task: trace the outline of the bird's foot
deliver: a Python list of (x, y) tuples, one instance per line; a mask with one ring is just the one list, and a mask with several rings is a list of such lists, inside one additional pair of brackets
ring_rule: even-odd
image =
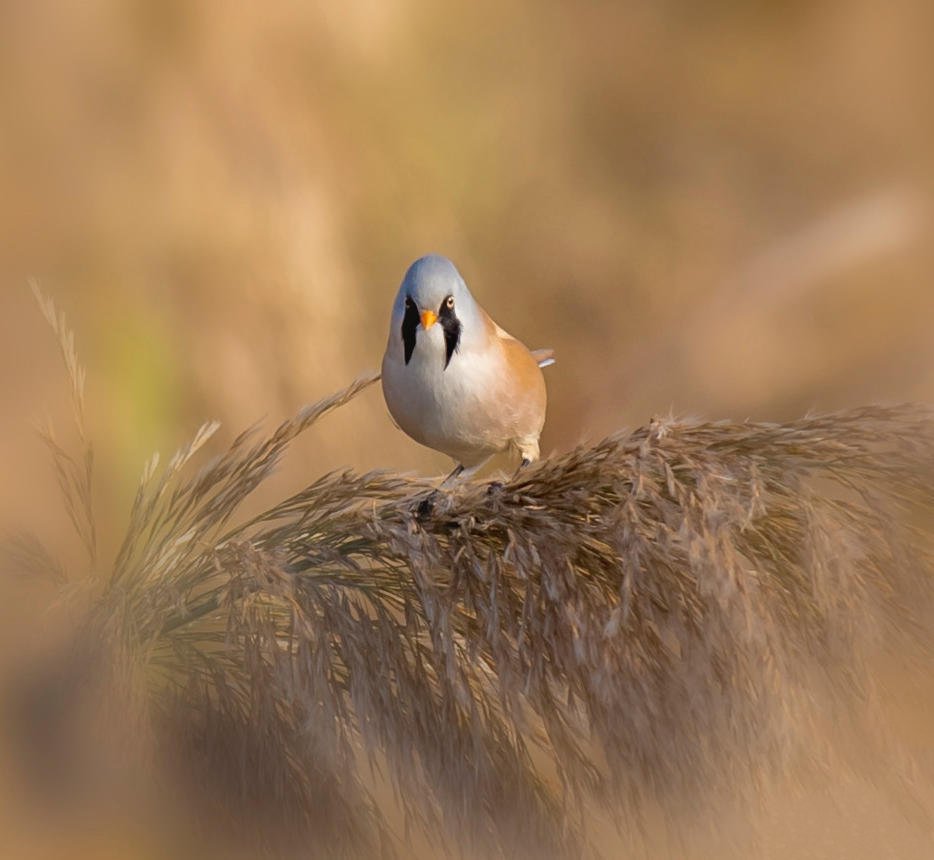
[(434, 511), (437, 503), (441, 494), (439, 490), (435, 489), (426, 494), (425, 496), (414, 504), (413, 510), (416, 520), (422, 521), (430, 517)]
[(436, 489), (429, 492), (411, 506), (413, 517), (409, 526), (410, 533), (414, 533), (422, 528), (441, 529), (450, 532), (460, 528), (460, 519), (452, 513), (453, 501), (451, 495), (440, 489)]
[[(487, 495), (492, 495), (500, 492), (504, 489), (505, 485), (503, 481), (494, 480), (487, 485)], [(512, 478), (517, 478), (525, 468), (531, 465), (531, 460), (527, 458), (523, 457), (519, 466)]]
[(428, 492), (414, 502), (411, 509), (417, 522), (423, 522), (429, 519), (436, 519), (445, 517), (450, 511), (453, 505), (453, 495), (441, 488), (437, 488)]

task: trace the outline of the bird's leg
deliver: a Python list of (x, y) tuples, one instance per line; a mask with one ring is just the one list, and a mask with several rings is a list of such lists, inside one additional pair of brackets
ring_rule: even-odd
[(462, 464), (458, 464), (444, 479), (440, 484), (438, 489), (442, 488), (459, 477), (465, 470), (465, 466)]
[[(527, 467), (532, 464), (532, 460), (527, 457), (523, 457), (513, 476), (515, 478)], [(487, 493), (492, 494), (503, 489), (504, 485), (501, 481), (492, 481), (487, 488)]]

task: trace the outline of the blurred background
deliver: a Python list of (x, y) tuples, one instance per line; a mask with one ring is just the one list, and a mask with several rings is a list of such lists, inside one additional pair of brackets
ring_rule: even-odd
[[(53, 541), (67, 532), (46, 456), (31, 427), (48, 413), (69, 442), (67, 386), (54, 343), (25, 285), (33, 275), (69, 316), (88, 375), (89, 420), (98, 455), (97, 506), (113, 547), (144, 463), (155, 449), (169, 455), (207, 418), (222, 421), (221, 442), (260, 419), (268, 426), (380, 363), (393, 295), (409, 262), (428, 251), (447, 254), (496, 321), (531, 347), (554, 346), (560, 360), (548, 373), (550, 405), (542, 451), (561, 450), (666, 413), (775, 420), (868, 402), (934, 399), (934, 62), (930, 48), (934, 7), (928, 0), (755, 0), (583, 2), (375, 0), (233, 4), (209, 0), (9, 0), (0, 4), (0, 227), (0, 522), (41, 528)], [(388, 468), (440, 474), (449, 464), (394, 429), (376, 388), (302, 438), (271, 494), (296, 489), (324, 470)], [(779, 813), (776, 856), (791, 856), (794, 825), (825, 818), (810, 799)], [(876, 796), (842, 792), (842, 806), (876, 810), (853, 821), (892, 834), (892, 814)], [(848, 825), (830, 840), (853, 851), (872, 838)], [(892, 856), (912, 856), (912, 835)]]

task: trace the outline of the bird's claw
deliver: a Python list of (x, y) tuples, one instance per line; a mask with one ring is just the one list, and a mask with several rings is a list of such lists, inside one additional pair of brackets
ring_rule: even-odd
[(437, 500), (440, 494), (438, 490), (433, 490), (414, 505), (413, 510), (416, 520), (422, 521), (430, 517), (434, 511)]

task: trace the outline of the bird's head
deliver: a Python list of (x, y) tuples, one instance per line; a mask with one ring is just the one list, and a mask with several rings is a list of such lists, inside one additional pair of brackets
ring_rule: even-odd
[(465, 331), (478, 333), (482, 325), (480, 310), (460, 274), (451, 261), (441, 255), (427, 255), (415, 261), (408, 269), (397, 294), (393, 310), (393, 327), (403, 343), (405, 364), (409, 363), (416, 349), (423, 348), (443, 353), (443, 369), (447, 367), (460, 345)]

